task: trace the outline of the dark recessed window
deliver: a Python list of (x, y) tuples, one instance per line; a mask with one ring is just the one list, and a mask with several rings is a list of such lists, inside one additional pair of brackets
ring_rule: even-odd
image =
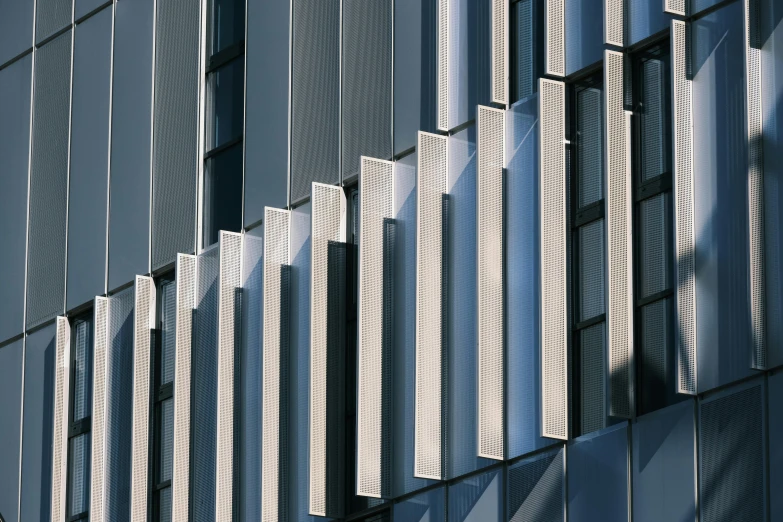
[(206, 159), (205, 167), (204, 206), (204, 246), (217, 243), (219, 231), (223, 230), (237, 232), (241, 230), (243, 169), (242, 143), (238, 143)]
[(78, 317), (72, 322), (71, 339), (71, 370), (68, 441), (67, 508), (68, 521), (89, 520), (91, 453), (91, 433), (93, 353), (93, 322), (92, 311), (87, 314)]
[(242, 57), (238, 57), (212, 72), (209, 76), (207, 85), (209, 105), (207, 135), (206, 134), (207, 150), (212, 150), (234, 140), (242, 138), (244, 122), (244, 61)]

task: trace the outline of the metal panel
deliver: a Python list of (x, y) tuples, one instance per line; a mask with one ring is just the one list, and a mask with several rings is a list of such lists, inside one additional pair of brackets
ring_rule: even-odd
[(235, 487), (239, 485), (238, 478), (238, 464), (235, 460), (239, 416), (234, 413), (240, 398), (237, 390), (239, 365), (239, 319), (241, 312), (241, 280), (242, 236), (236, 233), (221, 231), (219, 240), (220, 246), (220, 263), (218, 285), (218, 348), (217, 371), (217, 404), (216, 505), (215, 520), (233, 520)]
[(631, 172), (627, 149), (630, 133), (623, 104), (623, 53), (606, 50), (604, 61), (604, 80), (606, 132), (606, 200), (608, 279), (608, 343), (609, 347), (610, 415), (629, 419), (634, 412), (633, 395), (633, 281), (632, 258), (633, 247), (632, 238), (632, 189)]
[(395, 225), (393, 220), (394, 164), (388, 161), (362, 157), (359, 184), (359, 223), (358, 360), (357, 455), (357, 495), (386, 499), (391, 496), (391, 457), (393, 310), (393, 265), (395, 245)]
[(537, 522), (563, 522), (565, 518), (565, 449), (562, 448), (523, 460), (509, 467), (507, 488), (508, 522), (525, 522), (533, 520)]
[(68, 252), (66, 292), (66, 309), (70, 310), (105, 292), (108, 170), (112, 33), (113, 14), (111, 6), (76, 26), (74, 37), (72, 127), (71, 131), (68, 218)]
[(340, 0), (292, 0), (293, 20), (292, 93), (290, 191), (290, 199), (295, 202), (310, 195), (311, 182), (338, 183), (340, 177)]
[[(24, 331), (24, 306), (27, 218), (27, 196), (29, 165), (32, 53), (0, 71), (0, 121), (4, 122), (0, 128), (0, 155), (3, 159), (2, 175), (0, 175), (0, 235), (3, 239), (3, 247), (0, 251), (0, 265), (3, 269), (0, 273), (0, 340), (6, 340)], [(0, 9), (0, 49), (4, 49), (4, 30), (8, 8), (18, 4), (3, 3)]]
[(343, 483), (344, 393), (343, 389), (344, 345), (345, 268), (346, 202), (342, 188), (313, 183), (312, 188), (311, 254), (310, 359), (310, 485), (309, 513), (313, 515), (339, 517), (344, 509)]
[(254, 145), (245, 148), (244, 199), (244, 223), (246, 227), (264, 218), (265, 206), (283, 207), (287, 204), (290, 126), (289, 121), (290, 103), (289, 82), (291, 57), (290, 52), (291, 21), (290, 16), (290, 2), (269, 2), (265, 0), (247, 0), (246, 71), (246, 92), (253, 95), (245, 97), (245, 143)]
[(550, 75), (559, 76), (565, 76), (565, 69), (566, 65), (565, 54), (565, 0), (545, 0), (545, 73)]
[(767, 369), (766, 323), (766, 300), (764, 208), (764, 182), (762, 132), (763, 123), (761, 53), (762, 39), (760, 23), (760, 0), (744, 0), (747, 115), (748, 167), (748, 189), (750, 277), (750, 305), (752, 336), (752, 367), (756, 369)]
[(341, 87), (342, 121), (341, 135), (342, 143), (342, 177), (344, 181), (353, 178), (359, 173), (361, 156), (387, 159), (392, 156), (392, 36), (393, 0), (342, 0), (342, 83)]
[(290, 288), (291, 263), (289, 242), (290, 228), (290, 211), (266, 207), (264, 224), (263, 289), (262, 410), (261, 518), (263, 522), (288, 521), (288, 432), (289, 423), (288, 412), (289, 368)]
[(677, 341), (677, 357), (678, 393), (695, 394), (697, 390), (697, 362), (695, 280), (695, 248), (692, 143), (690, 57), (690, 38), (688, 25), (684, 22), (672, 20), (672, 61), (674, 144), (674, 185), (676, 254), (676, 316), (679, 327), (679, 335)]
[(414, 476), (439, 480), (446, 477), (446, 403), (448, 370), (447, 321), (446, 297), (448, 293), (446, 259), (448, 240), (447, 183), (448, 175), (448, 137), (420, 132), (418, 136), (416, 263), (416, 370), (414, 453)]
[(4, 2), (0, 7), (0, 65), (4, 64), (31, 47), (33, 38), (32, 34), (34, 23), (34, 0), (19, 0), (12, 2)]
[(148, 485), (149, 481), (148, 472), (150, 458), (149, 447), (149, 436), (151, 423), (150, 414), (150, 395), (152, 387), (151, 374), (152, 367), (153, 331), (155, 327), (156, 301), (156, 294), (154, 281), (151, 277), (137, 276), (135, 281), (134, 294), (134, 330), (133, 349), (134, 357), (133, 380), (133, 431), (132, 440), (130, 508), (132, 520), (143, 520), (147, 517)]
[(152, 111), (153, 59), (153, 39), (154, 0), (135, 0), (115, 3), (113, 62), (112, 107), (110, 173), (109, 266), (108, 290), (112, 290), (132, 281), (136, 275), (149, 272), (149, 232)]
[(176, 273), (176, 307), (175, 346), (174, 411), (173, 472), (172, 485), (172, 522), (188, 522), (190, 503), (189, 489), (190, 481), (191, 427), (191, 404), (193, 332), (193, 311), (195, 306), (196, 256), (179, 254), (177, 258)]
[(604, 5), (604, 35), (605, 43), (619, 47), (624, 47), (625, 4), (624, 0), (605, 0)]
[[(7, 521), (23, 520), (19, 518), (20, 486), (20, 453), (22, 449), (22, 412), (23, 398), (22, 393), (23, 385), (24, 339), (19, 339), (0, 347), (0, 406), (0, 414), (6, 421), (4, 428), (0, 433), (0, 462), (4, 463), (3, 467), (5, 471), (0, 477), (0, 507)], [(40, 386), (44, 383), (39, 381), (36, 385)]]
[(766, 458), (764, 400), (766, 392), (764, 383), (757, 380), (722, 392), (701, 402), (699, 406), (699, 498), (700, 520), (704, 522), (716, 522), (728, 519), (762, 521), (766, 520), (766, 495), (765, 462)]
[(541, 79), (539, 83), (539, 109), (541, 129), (540, 140), (540, 172), (539, 176), (541, 221), (540, 237), (541, 259), (541, 284), (542, 408), (542, 436), (566, 440), (569, 435), (569, 368), (567, 282), (568, 278), (566, 254), (567, 226), (565, 145), (565, 85), (559, 82)]
[(106, 520), (104, 509), (105, 490), (104, 486), (106, 463), (105, 457), (107, 417), (107, 402), (109, 331), (109, 299), (104, 297), (95, 297), (94, 302), (93, 391), (92, 395), (91, 438), (92, 447), (90, 453), (92, 461), (90, 476), (90, 519), (95, 522), (102, 522)]
[(67, 214), (68, 159), (71, 81), (71, 58), (72, 32), (67, 32), (36, 51), (35, 68), (32, 144), (29, 203), (27, 297), (26, 328), (31, 328), (63, 312), (65, 284), (65, 261)]
[[(783, 490), (783, 417), (776, 413), (768, 416), (768, 447), (769, 491), (779, 492)], [(780, 412), (783, 407), (783, 373), (779, 370), (774, 373), (770, 373), (767, 382), (768, 397), (767, 412)], [(779, 495), (770, 495), (770, 522), (778, 522), (783, 519), (783, 497)]]
[(667, 13), (675, 15), (686, 16), (690, 13), (689, 4), (688, 0), (664, 0), (664, 7), (663, 9), (664, 13)]
[(503, 460), (505, 453), (505, 385), (504, 322), (504, 213), (505, 111), (486, 107), (478, 106), (478, 121), (477, 159), (478, 163), (477, 187), (477, 233), (478, 359), (478, 456), (499, 460)]
[(155, 108), (153, 138), (153, 201), (152, 224), (152, 270), (174, 262), (178, 252), (191, 253), (195, 247), (196, 207), (196, 190), (200, 160), (199, 151), (199, 124), (201, 48), (201, 6), (199, 2), (176, 0), (157, 3), (155, 38), (155, 77), (154, 98)]
[(437, 64), (437, 128), (440, 130), (449, 130), (449, 79), (450, 73), (449, 68), (451, 59), (450, 28), (451, 0), (438, 0), (437, 27), (437, 47), (438, 51)]
[(64, 28), (72, 22), (73, 8), (73, 0), (37, 0), (35, 9), (36, 17), (36, 25), (35, 41), (38, 45), (47, 38)]
[(505, 104), (509, 102), (508, 90), (509, 86), (508, 62), (509, 32), (509, 0), (492, 0), (490, 18), (491, 16), (491, 74), (492, 80), (491, 99), (492, 103)]
[(55, 352), (56, 352), (53, 412), (52, 461), (51, 522), (59, 522), (66, 517), (66, 495), (69, 413), (70, 367), (70, 326), (67, 318), (60, 316), (56, 318)]

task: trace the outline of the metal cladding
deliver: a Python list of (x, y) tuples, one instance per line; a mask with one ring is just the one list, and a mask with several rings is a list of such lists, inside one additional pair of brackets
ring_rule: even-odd
[(492, 103), (505, 104), (509, 103), (509, 76), (508, 71), (509, 25), (509, 0), (492, 0), (491, 7), (491, 95)]
[(110, 299), (105, 297), (95, 297), (94, 302), (94, 313), (93, 384), (93, 397), (91, 427), (91, 456), (90, 517), (92, 521), (103, 522), (106, 518), (104, 513), (106, 454), (105, 447), (106, 443), (108, 366), (108, 352), (110, 347), (109, 324), (109, 313)]
[(391, 497), (391, 454), (393, 311), (393, 271), (395, 226), (393, 218), (394, 163), (362, 156), (359, 183), (359, 220), (361, 224), (359, 232), (358, 372), (357, 495), (380, 498)]
[(545, 5), (545, 33), (546, 37), (545, 48), (545, 72), (550, 75), (564, 77), (566, 64), (565, 55), (566, 46), (565, 39), (565, 0), (546, 0)]
[(66, 518), (66, 492), (68, 444), (70, 372), (70, 326), (67, 318), (58, 315), (56, 319), (54, 391), (53, 412), (52, 456), (51, 517), (51, 522), (60, 522)]

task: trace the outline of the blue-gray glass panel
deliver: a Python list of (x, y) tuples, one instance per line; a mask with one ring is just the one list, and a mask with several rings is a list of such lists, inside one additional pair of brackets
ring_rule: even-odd
[(627, 425), (623, 423), (577, 439), (567, 447), (567, 468), (568, 514), (570, 522), (591, 522), (597, 520), (608, 522), (627, 522), (628, 515), (627, 496), (628, 474), (627, 453), (628, 449), (627, 432)]
[(30, 334), (26, 339), (24, 369), (24, 402), (23, 421), (21, 507), (20, 520), (47, 521), (51, 519), (50, 510), (53, 415), (54, 381), (55, 362), (54, 325), (52, 324)]
[(89, 510), (90, 486), (90, 462), (91, 438), (89, 432), (73, 438), (69, 440), (67, 487), (67, 513), (69, 517), (80, 514)]
[(72, 309), (104, 293), (106, 266), (107, 195), (108, 181), (109, 113), (112, 22), (112, 7), (108, 7), (76, 26), (74, 41), (74, 57), (69, 196), (69, 219), (66, 309)]
[(209, 74), (207, 83), (209, 104), (206, 151), (209, 151), (234, 139), (242, 136), (244, 119), (244, 91), (245, 87), (244, 60), (240, 56)]
[[(768, 392), (768, 402), (767, 411), (771, 414), (767, 416), (768, 427), (769, 455), (769, 492), (783, 492), (783, 417), (779, 414), (783, 409), (783, 371), (779, 370), (775, 373), (770, 375), (767, 386)], [(771, 522), (783, 522), (783, 496), (773, 493), (770, 497), (770, 508)]]
[(449, 248), (445, 265), (448, 271), (448, 303), (447, 307), (449, 350), (448, 416), (449, 420), (447, 473), (449, 477), (459, 476), (490, 464), (490, 460), (477, 457), (477, 402), (476, 315), (477, 299), (476, 285), (465, 282), (476, 282), (477, 266), (476, 179), (477, 175), (476, 154), (476, 130), (474, 125), (449, 137), (448, 150), (448, 234)]
[(750, 331), (748, 245), (747, 134), (743, 13), (743, 3), (733, 3), (692, 23), (692, 96), (694, 168), (694, 214), (696, 283), (698, 374), (698, 392), (702, 392), (750, 375)]
[(663, 0), (630, 0), (624, 4), (627, 10), (626, 16), (628, 32), (626, 37), (628, 45), (633, 45), (661, 31), (668, 29), (670, 25), (671, 17), (663, 12)]
[(18, 512), (19, 492), (19, 472), (21, 427), (20, 422), (22, 411), (22, 377), (23, 341), (20, 339), (0, 348), (0, 416), (3, 420), (4, 427), (0, 432), (0, 460), (3, 470), (0, 474), (0, 512), (9, 521), (16, 520)]
[(210, 26), (210, 33), (208, 54), (212, 55), (240, 41), (244, 40), (245, 34), (245, 2), (241, 0), (209, 0), (209, 9), (208, 18)]
[(150, 168), (152, 91), (154, 0), (137, 0), (116, 3), (114, 38), (111, 168), (109, 236), (109, 291), (133, 280), (135, 275), (147, 273), (149, 261)]
[(696, 516), (695, 497), (695, 438), (694, 415), (695, 401), (691, 400), (639, 417), (632, 430), (632, 448), (633, 520), (637, 522), (656, 522), (664, 520), (679, 521), (694, 520)]
[(452, 129), (476, 117), (476, 105), (489, 105), (490, 97), (490, 55), (491, 51), (490, 40), (491, 27), (490, 14), (490, 2), (470, 0), (452, 0), (449, 14), (450, 46), (458, 46), (459, 51), (453, 54), (455, 60), (449, 62), (449, 113), (453, 115), (449, 123)]
[(760, 10), (761, 78), (761, 85), (763, 129), (762, 134), (764, 189), (766, 313), (766, 346), (768, 350), (768, 363), (769, 367), (783, 365), (783, 321), (773, 319), (783, 317), (783, 103), (779, 103), (783, 96), (783, 24), (783, 0), (762, 0), (758, 3)]
[(93, 364), (92, 360), (93, 344), (92, 336), (93, 332), (93, 323), (90, 321), (78, 320), (72, 328), (72, 347), (73, 353), (71, 374), (72, 380), (70, 385), (72, 394), (71, 401), (71, 422), (75, 422), (90, 416), (92, 409), (92, 374)]
[(90, 13), (101, 6), (106, 3), (106, 0), (74, 0), (74, 19), (77, 20)]
[(36, 30), (35, 41), (38, 44), (67, 26), (72, 20), (73, 0), (36, 0)]
[(394, 153), (398, 154), (416, 145), (418, 130), (433, 132), (436, 127), (436, 0), (395, 0), (394, 7)]
[(17, 0), (0, 3), (0, 66), (32, 46), (32, 39), (34, 4), (34, 0)]
[(541, 437), (540, 342), (539, 319), (539, 279), (540, 275), (539, 248), (539, 204), (538, 177), (539, 154), (538, 99), (536, 95), (512, 105), (506, 116), (506, 146), (508, 166), (505, 180), (506, 252), (506, 319), (507, 365), (508, 369), (507, 390), (508, 451), (511, 459), (552, 443)]
[(241, 202), (242, 196), (242, 143), (233, 146), (208, 159), (206, 163), (204, 174), (205, 178), (203, 198), (204, 221), (203, 226), (204, 236), (203, 240), (206, 247), (217, 242), (219, 231), (239, 232), (242, 227)]
[(166, 384), (174, 381), (174, 369), (176, 345), (176, 280), (171, 280), (160, 286), (161, 303), (158, 305), (161, 312), (161, 356), (160, 361), (161, 367), (159, 370), (160, 384)]
[(26, 327), (30, 328), (63, 313), (65, 284), (69, 125), (71, 90), (71, 67), (72, 33), (68, 31), (36, 50), (35, 62), (32, 146), (30, 177), (27, 272)]
[(604, 43), (603, 25), (604, 5), (603, 0), (565, 0), (565, 38), (566, 74), (570, 75), (583, 69), (603, 59)]
[[(265, 206), (280, 208), (287, 205), (288, 186), (289, 120), (289, 80), (290, 54), (284, 50), (289, 49), (290, 27), (290, 7), (288, 2), (269, 2), (265, 0), (248, 0), (247, 10), (248, 26), (246, 48), (246, 91), (254, 95), (246, 97), (245, 141), (254, 145), (245, 149), (244, 226), (252, 225), (263, 219)], [(276, 48), (276, 52), (268, 51)]]
[(543, 4), (538, 3), (534, 0), (521, 0), (511, 4), (510, 32), (511, 36), (510, 61), (511, 71), (510, 80), (512, 101), (520, 100), (532, 95), (538, 90), (537, 82), (543, 71)]
[(503, 516), (504, 508), (503, 501), (504, 497), (503, 474), (502, 470), (495, 470), (485, 474), (473, 476), (449, 487), (448, 496), (448, 522), (500, 522)]
[[(27, 191), (29, 160), (31, 77), (32, 69), (32, 55), (28, 55), (5, 69), (0, 70), (0, 126), (0, 157), (4, 159), (0, 165), (0, 236), (3, 246), (0, 250), (0, 299), (0, 342), (23, 332), (27, 207)], [(5, 48), (3, 41), (4, 29), (0, 28), (0, 50)], [(1, 12), (9, 9), (10, 4), (4, 2), (0, 8)], [(5, 25), (5, 14), (0, 14), (0, 27)]]
[(444, 521), (445, 513), (445, 493), (446, 487), (442, 487), (425, 492), (395, 504), (393, 508), (393, 520), (401, 520), (411, 522), (440, 522)]

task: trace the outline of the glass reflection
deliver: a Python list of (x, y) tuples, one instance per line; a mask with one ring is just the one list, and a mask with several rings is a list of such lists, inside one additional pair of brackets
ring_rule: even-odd
[(209, 151), (243, 135), (244, 111), (244, 60), (240, 57), (212, 72), (208, 78), (208, 83), (210, 122), (206, 128), (206, 150)]

